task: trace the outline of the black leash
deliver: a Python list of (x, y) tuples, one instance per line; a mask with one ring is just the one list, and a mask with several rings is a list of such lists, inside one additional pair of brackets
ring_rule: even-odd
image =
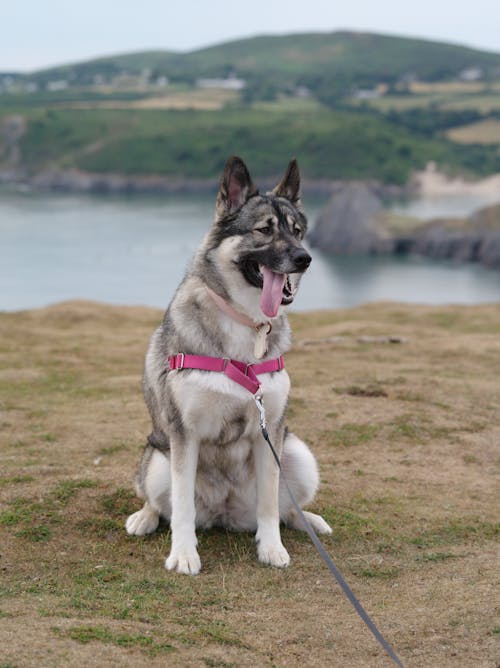
[(399, 668), (404, 668), (404, 665), (363, 607), (331, 558), (298, 504), (283, 473), (280, 460), (270, 440), (266, 425), (265, 411), (261, 396), (258, 395), (254, 397), (260, 416), (260, 423), (262, 434), (269, 446), (281, 473), (281, 477), (285, 485), (293, 506), (302, 521), (306, 531), (321, 557), (341, 588), (343, 592), (350, 602), (358, 614), (379, 643)]

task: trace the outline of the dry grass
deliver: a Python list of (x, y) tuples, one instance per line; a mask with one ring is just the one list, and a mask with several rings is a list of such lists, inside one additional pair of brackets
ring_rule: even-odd
[(187, 91), (167, 93), (162, 95), (147, 97), (136, 100), (112, 100), (85, 102), (72, 102), (61, 104), (61, 107), (80, 109), (149, 109), (172, 110), (186, 110), (191, 109), (207, 111), (218, 111), (228, 104), (237, 101), (240, 93), (234, 91), (221, 89), (194, 89)]
[(453, 141), (466, 144), (500, 144), (500, 120), (489, 119), (475, 123), (452, 129), (447, 133), (449, 138)]
[[(379, 667), (391, 665), (350, 607), (303, 535), (284, 529), (284, 541), (293, 559), (285, 572), (263, 567), (256, 562), (253, 536), (212, 531), (199, 535), (203, 573), (194, 579), (165, 572), (162, 565), (169, 548), (168, 527), (146, 539), (128, 538), (122, 526), (127, 513), (139, 507), (130, 482), (149, 424), (139, 388), (142, 360), (150, 334), (162, 315), (147, 308), (116, 308), (87, 303), (70, 303), (30, 312), (0, 315), (1, 553), (1, 666), (300, 666)], [(317, 344), (298, 345), (286, 358), (294, 387), (289, 409), (289, 425), (309, 441), (320, 461), (323, 485), (314, 507), (331, 521), (335, 533), (324, 542), (358, 595), (409, 667), (494, 667), (498, 658), (498, 622), (495, 618), (495, 483), (498, 475), (500, 428), (500, 307), (432, 308), (384, 304), (350, 310), (292, 316), (297, 341), (316, 339)], [(403, 337), (403, 344), (359, 343), (360, 335)]]
[(421, 82), (418, 81), (411, 84), (409, 88), (412, 94), (428, 94), (432, 93), (447, 94), (468, 94), (472, 95), (478, 93), (491, 91), (498, 92), (498, 84), (495, 83), (491, 84), (480, 81), (470, 82), (463, 81)]
[(410, 85), (409, 94), (401, 95), (393, 95), (389, 94), (373, 100), (357, 102), (357, 104), (368, 105), (384, 113), (392, 110), (403, 111), (416, 108), (433, 106), (442, 110), (476, 109), (487, 114), (500, 108), (500, 82), (473, 82), (452, 81), (448, 82), (416, 82)]

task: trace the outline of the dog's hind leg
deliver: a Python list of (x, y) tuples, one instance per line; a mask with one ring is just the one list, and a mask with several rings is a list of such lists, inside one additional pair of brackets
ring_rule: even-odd
[(159, 522), (159, 514), (151, 506), (147, 500), (142, 509), (129, 516), (125, 524), (127, 532), (131, 535), (142, 536), (154, 532), (158, 526)]
[[(303, 511), (303, 514), (316, 533), (321, 534), (332, 534), (332, 529), (328, 524), (320, 515), (307, 511)], [(292, 509), (288, 514), (286, 520), (284, 520), (285, 524), (290, 528), (305, 531), (304, 525), (299, 515)]]
[(145, 503), (142, 509), (129, 516), (125, 524), (127, 532), (131, 535), (140, 536), (154, 532), (158, 527), (160, 515), (169, 521), (171, 515), (170, 492), (170, 464), (167, 456), (148, 445), (145, 449), (136, 481), (136, 490), (139, 497), (145, 499)]
[[(313, 455), (306, 444), (290, 432), (285, 438), (281, 462), (282, 471), (288, 482), (290, 488), (296, 499), (301, 509), (313, 500), (319, 484), (319, 475), (317, 465)], [(280, 519), (288, 527), (305, 531), (302, 520), (294, 508), (283, 480), (280, 479), (279, 499), (280, 503)], [(304, 510), (304, 515), (317, 533), (324, 534), (329, 534), (333, 532), (330, 527), (321, 516)]]

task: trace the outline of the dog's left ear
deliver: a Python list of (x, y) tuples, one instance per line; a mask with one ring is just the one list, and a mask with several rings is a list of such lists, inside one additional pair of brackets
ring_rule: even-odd
[(297, 160), (293, 157), (288, 166), (285, 174), (280, 182), (272, 192), (273, 195), (286, 198), (294, 204), (294, 206), (301, 210), (302, 208), (300, 189), (300, 174)]
[(231, 156), (227, 162), (221, 180), (220, 188), (217, 196), (216, 205), (216, 210), (217, 218), (220, 219), (239, 210), (251, 196), (256, 194), (257, 190), (253, 183), (248, 170), (242, 159), (236, 156)]

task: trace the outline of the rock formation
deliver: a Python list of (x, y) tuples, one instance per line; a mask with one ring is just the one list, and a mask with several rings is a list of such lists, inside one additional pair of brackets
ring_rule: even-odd
[(493, 268), (500, 269), (500, 204), (479, 210), (467, 219), (435, 219), (416, 229), (407, 251), (436, 259), (448, 259), (458, 261), (468, 261), (477, 262)]
[(325, 252), (340, 255), (365, 254), (417, 254), (439, 260), (444, 259), (463, 262), (478, 262), (492, 268), (500, 269), (500, 204), (482, 209), (468, 218), (460, 219), (437, 219), (426, 222), (401, 218), (383, 210), (382, 201), (366, 183), (348, 183), (332, 197), (319, 216), (315, 225), (308, 238), (311, 245)]
[(329, 253), (345, 255), (362, 254), (381, 252), (387, 252), (389, 236), (380, 219), (383, 208), (381, 200), (366, 183), (359, 182), (352, 182), (344, 185), (340, 191), (333, 195), (328, 203), (319, 216), (308, 238), (310, 245)]

